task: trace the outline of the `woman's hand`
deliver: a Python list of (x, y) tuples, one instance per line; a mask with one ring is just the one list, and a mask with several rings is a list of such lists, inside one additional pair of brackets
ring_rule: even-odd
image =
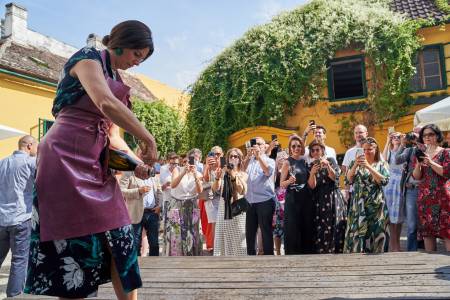
[(290, 177), (288, 179), (288, 184), (290, 185), (291, 184), (295, 184), (296, 180), (296, 178), (294, 176), (290, 175)]
[(222, 168), (217, 168), (215, 172), (216, 179), (220, 179), (222, 176), (222, 172), (223, 174)]
[(326, 168), (330, 167), (330, 163), (325, 157), (320, 160), (320, 164), (322, 168)]
[(147, 143), (142, 143), (139, 145), (141, 149), (142, 153), (142, 158), (145, 163), (149, 165), (153, 165), (157, 160), (157, 149), (156, 144), (154, 141), (150, 141)]
[(317, 164), (313, 164), (313, 166), (311, 168), (311, 174), (316, 175), (319, 171), (321, 168), (321, 164), (319, 163)]
[(149, 174), (149, 168), (148, 166), (144, 164), (141, 164), (137, 166), (134, 171), (135, 176), (141, 179), (148, 179), (150, 177)]

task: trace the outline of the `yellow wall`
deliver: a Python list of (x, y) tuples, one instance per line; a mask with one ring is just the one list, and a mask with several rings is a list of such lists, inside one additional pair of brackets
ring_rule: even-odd
[[(346, 103), (355, 103), (366, 100), (363, 98), (344, 101), (321, 101), (311, 107), (307, 107), (302, 104), (298, 104), (294, 109), (291, 116), (288, 117), (285, 125), (288, 127), (299, 127), (298, 133), (302, 134), (307, 125), (310, 120), (314, 119), (317, 124), (324, 125), (327, 129), (327, 144), (335, 148), (338, 154), (342, 154), (346, 152), (346, 147), (340, 143), (338, 132), (341, 126), (336, 121), (343, 117), (348, 117), (351, 113), (334, 114), (330, 114), (329, 107), (333, 105), (340, 105)], [(450, 23), (444, 26), (427, 28), (419, 30), (418, 34), (423, 38), (423, 45), (439, 44), (443, 44), (446, 59), (447, 89), (437, 91), (417, 93), (411, 95), (414, 97), (426, 97), (438, 93), (450, 93)], [(402, 118), (397, 122), (387, 122), (382, 125), (375, 128), (369, 128), (369, 134), (375, 137), (380, 144), (383, 148), (386, 141), (387, 131), (387, 127), (394, 126), (397, 131), (405, 132), (413, 130), (413, 114), (414, 112), (427, 106), (428, 105), (417, 105), (412, 108), (411, 114)], [(352, 49), (345, 49), (337, 52), (335, 57), (337, 58), (362, 54)], [(371, 67), (366, 57), (366, 74), (367, 88), (371, 89)], [(234, 139), (231, 137), (242, 135), (241, 130), (230, 137), (230, 145), (235, 146), (241, 146), (242, 139)], [(328, 98), (328, 91), (326, 87), (322, 92), (324, 98)], [(361, 118), (362, 113), (354, 113)], [(255, 133), (260, 132), (256, 129)]]
[(182, 116), (185, 116), (187, 111), (188, 105), (190, 99), (189, 95), (183, 92), (168, 85), (153, 79), (141, 74), (135, 75), (140, 79), (143, 84), (159, 99), (164, 101), (168, 105), (172, 107), (180, 112)]
[(243, 150), (245, 146), (245, 142), (250, 140), (252, 138), (256, 137), (260, 137), (267, 141), (271, 141), (272, 135), (276, 134), (279, 142), (282, 148), (287, 148), (289, 136), (295, 132), (295, 130), (290, 130), (282, 129), (266, 126), (256, 126), (258, 127), (246, 128), (241, 130), (231, 135), (228, 139), (229, 145), (233, 145), (233, 147), (241, 148)]
[[(0, 74), (0, 124), (18, 129), (30, 134), (37, 138), (38, 134), (38, 128), (36, 127), (40, 118), (52, 120), (51, 109), (55, 92), (53, 88), (28, 81), (25, 81), (11, 76)], [(20, 137), (14, 137), (0, 141), (0, 159), (10, 155), (13, 151), (17, 149), (17, 142)]]

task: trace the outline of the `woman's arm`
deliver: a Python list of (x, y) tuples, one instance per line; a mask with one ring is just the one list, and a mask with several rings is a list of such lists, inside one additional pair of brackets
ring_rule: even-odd
[(185, 174), (186, 174), (186, 170), (185, 167), (180, 168), (183, 170), (179, 171), (178, 168), (176, 168), (173, 170), (172, 175), (171, 188), (176, 188), (182, 179)]
[(286, 188), (295, 181), (295, 177), (293, 180), (292, 178), (294, 177), (290, 176), (289, 175), (289, 162), (287, 161), (285, 161), (281, 169), (280, 182), (280, 186), (284, 188)]
[(236, 175), (235, 188), (238, 194), (243, 195), (245, 195), (247, 190), (247, 174), (241, 171), (239, 171)]
[(189, 166), (192, 167), (191, 172), (193, 172), (194, 180), (195, 178), (196, 191), (199, 195), (203, 190), (202, 177), (202, 175), (197, 171), (195, 166)]
[(129, 147), (124, 140), (120, 135), (120, 130), (118, 126), (114, 124), (112, 124), (111, 129), (110, 127), (108, 135), (110, 143), (110, 148), (117, 150), (120, 150), (125, 152), (130, 156), (136, 160), (140, 162), (142, 162), (141, 161)]
[(83, 87), (94, 103), (99, 110), (115, 124), (122, 128), (145, 143), (148, 147), (147, 151), (143, 153), (148, 159), (154, 161), (157, 159), (156, 144), (154, 138), (139, 121), (135, 116), (132, 111), (127, 108), (121, 101), (114, 96), (107, 84), (100, 64), (96, 61), (87, 59), (77, 62), (70, 72), (70, 75), (79, 79)]
[(314, 189), (316, 186), (317, 185), (316, 176), (315, 176), (319, 170), (320, 170), (321, 166), (320, 164), (314, 164), (311, 169), (310, 172), (308, 180), (308, 186), (312, 189)]
[(347, 181), (348, 184), (352, 184), (354, 179), (355, 173), (356, 175), (356, 170), (359, 165), (358, 161), (359, 160), (355, 159), (356, 160), (351, 163), (351, 167), (348, 170), (346, 175)]
[(211, 187), (214, 192), (220, 190), (222, 181), (222, 176), (223, 170), (221, 169), (217, 169), (216, 172), (215, 179)]
[(382, 164), (380, 168), (380, 172), (371, 165), (367, 163), (365, 166), (370, 173), (374, 181), (379, 185), (385, 185), (388, 183), (389, 179), (389, 173), (388, 168), (387, 168), (385, 163), (383, 161)]

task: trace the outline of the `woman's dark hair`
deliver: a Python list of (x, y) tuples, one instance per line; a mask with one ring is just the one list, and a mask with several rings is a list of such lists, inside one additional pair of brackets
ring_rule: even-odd
[(326, 153), (325, 152), (325, 146), (324, 144), (320, 142), (315, 139), (308, 145), (309, 153), (310, 158), (311, 156), (311, 151), (314, 146), (319, 146), (322, 150), (322, 154)]
[(431, 129), (436, 135), (437, 139), (437, 143), (442, 143), (444, 139), (443, 133), (442, 132), (437, 125), (433, 124), (428, 124), (421, 128), (419, 136), (419, 141), (420, 143), (424, 143), (423, 138), (424, 131), (427, 129)]
[(110, 49), (124, 48), (133, 49), (143, 49), (148, 47), (149, 51), (148, 55), (144, 59), (144, 60), (148, 58), (153, 52), (154, 48), (151, 31), (148, 26), (141, 22), (136, 20), (129, 20), (120, 23), (113, 27), (109, 35), (104, 36), (102, 40), (103, 45)]

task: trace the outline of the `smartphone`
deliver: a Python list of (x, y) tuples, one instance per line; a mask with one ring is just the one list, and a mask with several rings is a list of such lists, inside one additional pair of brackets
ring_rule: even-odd
[(315, 125), (315, 120), (310, 120), (309, 123), (309, 125)]
[(158, 163), (154, 163), (153, 167), (155, 172), (155, 174), (160, 174), (161, 165)]
[(252, 147), (256, 145), (256, 140), (257, 139), (253, 138), (251, 139), (250, 140), (250, 146)]
[(245, 146), (248, 150), (248, 148), (252, 148), (251, 147), (250, 141), (246, 141), (245, 144)]
[(276, 134), (274, 134), (271, 136), (272, 140), (273, 141), (278, 139), (278, 138)]
[(226, 165), (226, 161), (225, 157), (220, 157), (220, 167), (224, 167)]
[(388, 127), (388, 133), (391, 134), (395, 132), (395, 128), (392, 126), (393, 127)]
[(364, 155), (364, 151), (363, 148), (357, 148), (356, 151), (356, 159), (361, 156)]
[(195, 160), (194, 156), (190, 156), (189, 159), (189, 165), (195, 165)]

